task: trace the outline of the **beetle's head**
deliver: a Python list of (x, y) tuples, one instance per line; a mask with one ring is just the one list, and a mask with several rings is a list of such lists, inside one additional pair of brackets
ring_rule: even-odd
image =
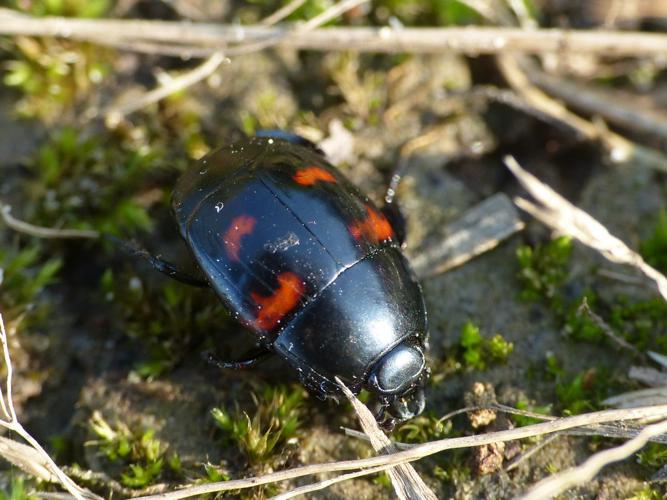
[(423, 351), (420, 345), (403, 342), (384, 355), (375, 365), (368, 376), (367, 385), (368, 390), (377, 395), (379, 406), (376, 417), (379, 422), (383, 422), (386, 427), (392, 427), (395, 423), (404, 421), (419, 415), (423, 410), (425, 405), (424, 388), (429, 372), (426, 366)]

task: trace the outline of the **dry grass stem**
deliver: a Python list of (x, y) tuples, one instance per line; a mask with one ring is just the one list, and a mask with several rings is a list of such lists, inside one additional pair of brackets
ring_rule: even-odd
[(0, 419), (0, 426), (19, 435), (34, 449), (35, 453), (27, 453), (20, 443), (15, 446), (11, 445), (5, 440), (0, 450), (8, 451), (6, 458), (13, 463), (17, 463), (23, 470), (38, 473), (38, 477), (44, 479), (46, 469), (73, 496), (78, 500), (91, 499), (97, 499), (102, 498), (81, 488), (62, 471), (43, 448), (25, 429), (18, 420), (15, 410), (12, 397), (12, 383), (13, 371), (4, 322), (0, 313), (0, 339), (7, 373), (4, 392), (0, 389), (0, 395), (1, 407), (6, 419)]
[(608, 410), (567, 417), (514, 429), (470, 436), (445, 439), (421, 444), (407, 450), (385, 455), (362, 459), (308, 465), (272, 473), (262, 476), (186, 487), (172, 492), (151, 496), (139, 497), (143, 500), (172, 500), (191, 497), (209, 493), (248, 488), (309, 475), (330, 472), (364, 469), (367, 474), (375, 467), (409, 462), (447, 450), (465, 448), (499, 442), (503, 442), (554, 433), (597, 424), (649, 419), (655, 420), (667, 418), (667, 405), (615, 410)]
[(627, 162), (634, 159), (654, 169), (667, 172), (667, 157), (659, 151), (635, 144), (624, 137), (595, 123), (590, 122), (567, 109), (564, 105), (550, 97), (531, 82), (529, 75), (537, 71), (532, 63), (525, 58), (519, 58), (509, 53), (502, 53), (497, 58), (500, 69), (512, 88), (530, 104), (537, 109), (568, 126), (584, 139), (600, 143), (605, 149), (611, 160), (615, 162)]
[(386, 465), (365, 469), (352, 473), (342, 474), (336, 477), (296, 488), (285, 493), (273, 497), (269, 500), (284, 500), (327, 488), (337, 483), (368, 475), (390, 470), (396, 467), (393, 465)]
[[(48, 17), (38, 18), (20, 14), (9, 9), (0, 9), (0, 35), (49, 36), (88, 41), (110, 45), (122, 44), (123, 48), (131, 50), (134, 42), (164, 43), (173, 46), (175, 41), (184, 48), (209, 50), (209, 54), (238, 43), (253, 43), (266, 40), (279, 40), (279, 46), (308, 50), (353, 50), (367, 52), (406, 53), (439, 53), (453, 51), (471, 54), (492, 54), (512, 52), (535, 53), (596, 53), (608, 56), (662, 56), (667, 50), (667, 35), (656, 33), (589, 30), (533, 29), (481, 27), (445, 28), (403, 28), (339, 27), (294, 32), (290, 25), (269, 27), (261, 25), (242, 26), (229, 24), (109, 19), (87, 19)], [(105, 33), (104, 39), (100, 39), (100, 33)]]
[[(105, 122), (108, 127), (113, 128), (119, 124), (126, 116), (147, 106), (156, 103), (173, 94), (189, 87), (209, 77), (225, 62), (230, 62), (227, 55), (237, 55), (263, 49), (276, 44), (284, 37), (294, 34), (306, 32), (316, 28), (347, 11), (369, 0), (343, 0), (302, 25), (298, 25), (292, 30), (276, 38), (254, 42), (237, 47), (214, 52), (201, 64), (192, 70), (175, 78), (171, 78), (165, 83), (123, 105), (112, 105), (105, 113)], [(264, 20), (262, 24), (269, 25), (273, 22), (277, 22), (290, 13), (290, 9), (296, 9), (300, 4), (296, 2), (292, 2)]]
[(610, 123), (639, 133), (661, 138), (663, 140), (667, 139), (667, 115), (658, 108), (650, 109), (642, 105), (636, 97), (630, 94), (616, 92), (607, 88), (591, 88), (573, 80), (551, 75), (533, 68), (528, 75), (531, 81), (550, 95), (565, 102), (569, 105), (592, 115), (598, 116)]
[[(395, 491), (399, 499), (412, 500), (420, 499), (429, 500), (437, 500), (436, 496), (426, 485), (411, 464), (404, 463), (387, 470)], [(339, 378), (335, 379), (354, 408), (363, 430), (370, 440), (372, 446), (377, 453), (394, 453), (397, 449), (389, 439), (379, 427), (373, 415), (365, 405), (359, 401), (356, 397), (343, 383)]]
[(610, 326), (598, 315), (590, 308), (587, 298), (584, 297), (581, 304), (577, 310), (577, 314), (579, 317), (586, 316), (614, 343), (618, 346), (631, 352), (636, 355), (641, 356), (640, 352), (637, 348), (620, 336), (616, 334)]
[(293, 0), (288, 3), (267, 17), (261, 20), (259, 24), (266, 26), (271, 26), (276, 24), (284, 19), (295, 11), (304, 4), (306, 0)]
[(7, 226), (16, 231), (25, 234), (41, 238), (58, 239), (96, 239), (100, 237), (100, 233), (96, 231), (90, 230), (60, 229), (37, 226), (18, 219), (11, 215), (11, 206), (0, 203), (0, 215)]
[(626, 392), (606, 399), (602, 403), (605, 405), (620, 408), (629, 408), (650, 405), (667, 403), (667, 386), (662, 386), (662, 387), (642, 389), (639, 390)]
[(563, 234), (571, 236), (585, 245), (597, 250), (607, 259), (616, 263), (630, 265), (638, 269), (653, 282), (662, 296), (667, 300), (667, 278), (658, 271), (646, 263), (641, 256), (632, 250), (622, 241), (609, 233), (605, 227), (587, 213), (573, 205), (545, 184), (519, 166), (514, 158), (507, 156), (503, 159), (507, 166), (517, 178), (523, 186), (540, 205), (535, 204), (522, 198), (518, 198), (514, 200), (517, 206), (553, 229)]
[(153, 104), (202, 80), (208, 77), (212, 74), (225, 62), (229, 62), (222, 52), (216, 52), (211, 55), (201, 64), (192, 70), (184, 74), (174, 78), (170, 78), (167, 83), (163, 84), (152, 90), (141, 95), (140, 97), (122, 105), (112, 105), (105, 113), (105, 122), (108, 127), (113, 128), (117, 126), (126, 116), (151, 104)]
[(560, 437), (560, 434), (554, 434), (549, 436), (540, 442), (534, 445), (527, 450), (523, 452), (511, 461), (504, 469), (504, 470), (508, 472), (520, 466), (524, 462), (534, 455), (539, 451), (550, 444), (554, 441)]
[(523, 500), (540, 500), (553, 497), (574, 486), (588, 483), (605, 466), (611, 463), (625, 459), (642, 448), (648, 442), (651, 437), (667, 433), (667, 420), (658, 423), (647, 426), (634, 438), (620, 446), (597, 453), (588, 458), (582, 465), (551, 476), (538, 483), (535, 487), (522, 497)]

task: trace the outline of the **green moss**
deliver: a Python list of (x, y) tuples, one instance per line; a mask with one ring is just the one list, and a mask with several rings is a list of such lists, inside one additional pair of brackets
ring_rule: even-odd
[[(547, 353), (543, 362), (536, 363), (530, 370), (533, 377), (550, 382), (554, 388), (555, 392), (554, 396), (558, 402), (553, 410), (557, 413), (574, 414), (601, 409), (601, 402), (612, 394), (622, 392), (629, 388), (615, 374), (609, 367), (598, 365), (579, 373), (568, 372), (553, 353)], [(547, 406), (541, 408), (551, 413), (551, 408)], [(532, 411), (542, 412), (538, 407)], [(523, 417), (518, 417), (520, 421)]]
[(521, 300), (532, 301), (544, 300), (559, 312), (562, 308), (562, 299), (560, 291), (568, 276), (568, 268), (572, 250), (572, 242), (570, 237), (559, 237), (544, 245), (540, 245), (534, 248), (527, 246), (522, 246), (517, 249), (517, 256), (519, 267), (518, 278), (522, 288), (520, 295)]
[(186, 285), (165, 279), (144, 282), (132, 272), (119, 272), (117, 277), (112, 270), (106, 270), (101, 279), (101, 287), (110, 307), (118, 310), (115, 316), (120, 322), (119, 326), (127, 336), (140, 342), (145, 350), (145, 355), (135, 366), (135, 373), (144, 378), (154, 378), (171, 369), (192, 352), (192, 346), (211, 339), (211, 324), (221, 331), (225, 330), (231, 321), (229, 314), (220, 304), (216, 296), (209, 289), (194, 289)]
[[(550, 404), (541, 406), (535, 406), (524, 400), (519, 400), (516, 405), (516, 409), (521, 410), (529, 411), (533, 413), (548, 415), (552, 413), (552, 407)], [(517, 414), (510, 414), (511, 420), (519, 427), (530, 425), (543, 422), (544, 420), (534, 417)]]
[(38, 500), (40, 497), (28, 491), (25, 484), (25, 478), (21, 475), (12, 477), (11, 482), (6, 490), (0, 490), (0, 500)]
[(641, 451), (637, 453), (637, 459), (640, 464), (653, 469), (659, 469), (667, 465), (667, 445), (661, 443), (649, 442)]
[(393, 437), (396, 441), (407, 443), (424, 443), (430, 441), (447, 438), (448, 437), (453, 437), (452, 425), (451, 420), (443, 421), (432, 412), (427, 412), (404, 423), (395, 429)]
[[(36, 117), (48, 122), (60, 119), (71, 109), (73, 104), (88, 94), (92, 88), (100, 83), (109, 72), (112, 59), (112, 51), (99, 46), (58, 38), (34, 38), (19, 36), (13, 38), (9, 49), (12, 59), (5, 63), (4, 84), (17, 89), (23, 94), (16, 104), (17, 113), (25, 117)], [(12, 8), (36, 16), (61, 16), (83, 18), (94, 18), (103, 16), (108, 12), (111, 2), (107, 0), (39, 0), (25, 2), (15, 1), (9, 2)]]
[[(72, 128), (65, 128), (43, 145), (28, 166), (32, 176), (25, 188), (31, 210), (23, 216), (34, 223), (50, 227), (74, 227), (82, 229), (94, 229), (102, 232), (126, 236), (132, 232), (151, 229), (151, 219), (147, 212), (146, 197), (141, 197), (141, 188), (147, 182), (149, 170), (155, 163), (155, 157), (150, 152), (132, 149), (110, 137), (85, 137), (78, 131)], [(148, 201), (153, 203), (156, 198), (153, 192)]]
[(659, 270), (664, 274), (667, 273), (667, 212), (663, 208), (658, 214), (657, 220), (650, 236), (641, 242), (640, 247), (640, 253), (645, 260), (652, 266)]
[(597, 410), (601, 408), (601, 402), (613, 392), (614, 387), (617, 383), (605, 367), (595, 367), (587, 370), (572, 377), (560, 377), (556, 385), (556, 392), (561, 410), (564, 414), (572, 415)]
[(460, 353), (466, 367), (470, 369), (484, 370), (489, 363), (504, 363), (513, 350), (513, 344), (507, 341), (499, 334), (494, 335), (491, 339), (487, 339), (482, 336), (479, 328), (470, 321), (464, 324), (461, 333), (459, 343)]
[(120, 482), (125, 486), (131, 488), (143, 488), (163, 478), (167, 471), (178, 475), (181, 471), (180, 460), (174, 453), (166, 459), (166, 450), (168, 445), (156, 438), (154, 429), (133, 429), (125, 423), (119, 421), (113, 426), (107, 422), (99, 412), (94, 412), (87, 425), (97, 439), (86, 444), (96, 447), (107, 460), (121, 465)]
[(251, 465), (260, 465), (269, 463), (274, 456), (282, 451), (289, 442), (296, 437), (303, 418), (303, 405), (305, 392), (301, 386), (289, 387), (266, 387), (261, 398), (253, 396), (255, 409), (252, 417), (246, 412), (237, 407), (234, 411), (228, 411), (218, 408), (214, 408), (211, 413), (217, 426), (223, 431), (223, 435), (226, 441), (236, 446), (244, 454)]
[(458, 343), (452, 347), (446, 348), (442, 359), (431, 359), (431, 376), (428, 382), (432, 385), (437, 385), (450, 376), (461, 371), (484, 370), (493, 365), (506, 363), (514, 348), (513, 343), (506, 341), (499, 333), (489, 338), (482, 335), (480, 329), (471, 321), (467, 321), (462, 328)]
[(658, 298), (641, 301), (631, 301), (626, 298), (619, 298), (618, 302), (612, 306), (609, 321), (610, 326), (622, 337), (642, 351), (647, 349), (656, 350), (667, 354), (667, 303), (663, 298)]
[(599, 343), (607, 339), (602, 329), (582, 308), (585, 301), (589, 308), (594, 309), (597, 301), (596, 296), (591, 292), (587, 292), (580, 300), (574, 301), (567, 306), (564, 329), (565, 333), (575, 340), (594, 343)]
[(28, 2), (17, 0), (10, 0), (9, 7), (36, 16), (57, 16), (83, 18), (94, 18), (101, 17), (107, 13), (112, 4), (110, 0), (32, 0)]
[(655, 487), (650, 485), (646, 485), (640, 490), (634, 492), (633, 496), (629, 497), (628, 500), (662, 500), (665, 498), (664, 493)]
[(61, 267), (61, 260), (57, 257), (48, 259), (44, 258), (40, 247), (36, 245), (22, 249), (9, 245), (0, 248), (0, 305), (5, 319), (8, 323), (22, 316), (29, 310), (30, 314), (25, 316), (26, 322), (22, 323), (24, 327), (40, 322), (48, 314), (50, 307), (47, 301), (39, 296), (46, 286), (54, 282)]

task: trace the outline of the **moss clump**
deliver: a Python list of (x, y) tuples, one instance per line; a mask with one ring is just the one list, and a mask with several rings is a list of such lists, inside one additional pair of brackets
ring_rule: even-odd
[(645, 260), (652, 266), (660, 270), (663, 274), (667, 273), (667, 212), (663, 208), (659, 213), (653, 230), (649, 237), (642, 241), (640, 245), (640, 253)]
[(25, 315), (26, 321), (23, 326), (39, 323), (47, 314), (50, 308), (47, 302), (39, 299), (40, 294), (46, 286), (54, 282), (61, 267), (61, 261), (58, 257), (47, 259), (43, 258), (40, 246), (34, 246), (18, 250), (15, 246), (0, 247), (0, 306), (7, 322), (10, 322), (21, 317), (29, 310), (30, 315)]
[(222, 430), (224, 438), (227, 442), (235, 445), (247, 459), (251, 466), (270, 466), (276, 455), (284, 450), (285, 446), (295, 441), (304, 415), (303, 405), (305, 396), (305, 390), (299, 386), (291, 387), (277, 386), (275, 387), (266, 387), (261, 398), (253, 395), (255, 410), (252, 417), (245, 411), (238, 408), (231, 412), (218, 408), (214, 408), (211, 413), (218, 428)]
[(152, 189), (149, 196), (142, 190), (148, 181), (148, 174), (156, 162), (155, 156), (148, 151), (133, 149), (111, 138), (85, 137), (78, 131), (72, 128), (64, 128), (40, 148), (28, 166), (32, 176), (26, 187), (26, 192), (32, 211), (24, 215), (33, 223), (50, 227), (73, 227), (126, 236), (134, 231), (147, 230), (151, 227), (151, 219), (147, 212), (148, 206), (166, 197), (166, 193)]
[(667, 302), (661, 298), (633, 302), (625, 298), (620, 298), (617, 304), (612, 305), (609, 321), (611, 327), (625, 339), (641, 350), (653, 349), (667, 354)]
[[(72, 110), (74, 104), (88, 94), (94, 86), (98, 85), (110, 71), (112, 57), (112, 51), (91, 44), (79, 43), (64, 39), (44, 38), (40, 39), (20, 36), (13, 39), (8, 50), (13, 58), (6, 62), (4, 80), (5, 85), (18, 89), (23, 96), (16, 102), (16, 112), (25, 117), (35, 117), (48, 122), (53, 122)], [(111, 1), (107, 0), (39, 0), (28, 2), (12, 2), (12, 7), (20, 11), (37, 16), (62, 16), (84, 18), (102, 17), (109, 9)]]
[(519, 267), (518, 277), (522, 288), (520, 295), (521, 300), (532, 301), (545, 300), (550, 306), (558, 311), (562, 310), (562, 298), (560, 292), (561, 287), (567, 281), (569, 263), (572, 251), (572, 240), (568, 237), (559, 237), (544, 245), (540, 245), (534, 248), (527, 246), (522, 246), (517, 249), (517, 256)]
[(106, 270), (101, 279), (101, 288), (111, 307), (119, 309), (115, 317), (121, 320), (124, 333), (131, 338), (139, 341), (145, 350), (145, 357), (135, 365), (135, 373), (144, 378), (154, 378), (171, 369), (192, 352), (193, 345), (202, 343), (207, 338), (211, 339), (211, 324), (223, 331), (230, 322), (230, 316), (220, 304), (216, 296), (209, 289), (196, 289), (161, 277), (157, 282), (145, 281), (132, 272)]
[(453, 436), (451, 420), (443, 421), (432, 412), (427, 412), (404, 423), (394, 430), (393, 437), (396, 441), (407, 443), (423, 443)]
[(113, 426), (107, 422), (99, 412), (94, 412), (88, 423), (89, 429), (97, 439), (88, 442), (87, 445), (96, 447), (101, 455), (105, 457), (110, 463), (120, 469), (119, 480), (125, 486), (131, 488), (142, 488), (155, 483), (166, 475), (179, 476), (181, 472), (180, 458), (175, 454), (167, 457), (166, 452), (168, 445), (156, 438), (154, 429), (132, 429), (126, 424), (119, 421)]
[(513, 343), (506, 341), (499, 333), (488, 339), (483, 337), (478, 326), (469, 321), (464, 324), (461, 332), (458, 349), (465, 366), (468, 369), (484, 370), (489, 363), (505, 363), (513, 350)]
[(13, 474), (11, 481), (6, 490), (0, 490), (0, 500), (38, 500), (40, 497), (29, 491), (26, 487), (26, 479), (22, 476)]
[(565, 314), (565, 320), (564, 329), (565, 333), (573, 339), (586, 342), (597, 343), (604, 341), (606, 338), (603, 330), (587, 311), (596, 309), (597, 298), (592, 292), (588, 292), (580, 299), (574, 301), (567, 306), (567, 311)]
[[(523, 410), (534, 413), (548, 415), (552, 412), (552, 407), (549, 403), (548, 405), (536, 406), (531, 404), (525, 400), (519, 400), (514, 407), (519, 410)], [(543, 420), (532, 416), (517, 414), (511, 414), (510, 417), (513, 422), (519, 427), (536, 424), (545, 421)]]

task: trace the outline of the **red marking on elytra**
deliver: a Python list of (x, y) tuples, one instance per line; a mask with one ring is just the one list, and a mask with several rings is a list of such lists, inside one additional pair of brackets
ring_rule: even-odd
[(373, 243), (376, 243), (390, 239), (394, 234), (393, 230), (389, 222), (382, 213), (369, 206), (366, 205), (367, 217), (362, 220), (355, 221), (349, 226), (349, 230), (353, 237), (358, 241), (362, 239), (366, 239)]
[(240, 261), (241, 239), (252, 232), (257, 221), (254, 217), (247, 215), (242, 215), (233, 219), (228, 229), (224, 235), (223, 240), (226, 252), (230, 259), (237, 262)]
[(277, 276), (278, 286), (272, 295), (265, 296), (252, 292), (251, 297), (258, 306), (257, 317), (254, 324), (261, 329), (266, 330), (272, 330), (298, 303), (305, 290), (305, 285), (299, 276), (291, 272), (283, 272)]
[(293, 179), (299, 184), (309, 186), (321, 181), (322, 182), (336, 183), (336, 180), (332, 173), (322, 167), (314, 166), (310, 166), (299, 170), (294, 174)]

